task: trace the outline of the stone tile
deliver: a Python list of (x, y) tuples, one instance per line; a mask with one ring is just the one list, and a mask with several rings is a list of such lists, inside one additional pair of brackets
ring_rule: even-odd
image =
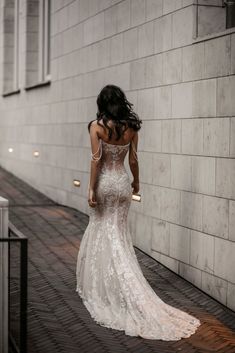
[(231, 34), (231, 74), (234, 74), (235, 72), (235, 34)]
[[(90, 1), (88, 0), (89, 4), (89, 16), (93, 16), (98, 12), (100, 11), (100, 7), (99, 2), (94, 1)], [(68, 3), (71, 0), (67, 0)], [(66, 4), (66, 0), (64, 1)]]
[(195, 1), (196, 0), (182, 0), (182, 7), (189, 6), (189, 5), (193, 5)]
[(192, 43), (193, 37), (194, 14), (194, 10), (193, 6), (189, 6), (173, 13), (172, 18), (172, 34), (173, 32), (172, 44), (173, 48), (178, 47), (184, 46)]
[(168, 15), (160, 18), (157, 18), (154, 22), (154, 52), (157, 53), (168, 50), (172, 48), (172, 15)]
[(204, 154), (207, 155), (219, 156), (223, 157), (229, 156), (229, 145), (230, 123), (230, 118), (214, 118), (212, 119), (203, 119), (204, 135)]
[(231, 54), (230, 43), (230, 36), (221, 36), (223, 37), (216, 38), (205, 42), (205, 73), (206, 77), (212, 77), (225, 76), (230, 73), (230, 58)]
[(169, 255), (170, 234), (170, 224), (164, 221), (157, 219), (153, 219), (152, 224), (152, 238), (151, 249), (159, 252), (162, 253)]
[[(180, 272), (179, 271), (179, 261), (172, 258), (163, 254), (160, 254), (160, 263), (167, 267), (168, 268), (176, 273)], [(156, 252), (151, 252), (154, 253)]]
[(103, 39), (105, 35), (104, 17), (104, 12), (102, 12), (93, 17), (93, 40), (96, 41)]
[[(106, 73), (106, 82), (109, 83), (111, 82), (116, 85), (121, 87), (125, 90), (129, 90), (130, 88), (130, 63), (125, 63), (117, 66), (111, 67), (111, 71), (109, 71), (109, 67)], [(97, 92), (101, 89), (104, 84), (103, 82), (103, 85), (101, 85), (102, 81), (98, 79), (97, 83), (100, 87), (101, 86), (98, 90), (94, 90), (94, 92), (93, 96), (96, 96)]]
[(136, 26), (141, 24), (144, 23), (145, 19), (145, 1), (139, 0), (131, 0), (131, 26)]
[(235, 157), (235, 118), (231, 118), (231, 123), (230, 127), (231, 125), (230, 134), (230, 149), (229, 147), (230, 155), (231, 157)]
[(152, 158), (153, 154), (148, 152), (139, 152), (138, 157), (139, 161), (139, 165), (141, 165), (140, 171), (139, 172), (140, 176), (140, 180), (144, 183), (146, 183), (151, 184), (152, 182), (153, 175), (152, 172)]
[(153, 184), (159, 185), (162, 186), (170, 186), (170, 172), (171, 174), (170, 165), (170, 155), (166, 154), (161, 154), (157, 153), (153, 155), (153, 167), (152, 165), (153, 171)]
[(188, 82), (190, 83), (182, 83), (175, 85), (172, 86), (172, 117), (181, 118), (188, 118), (192, 117), (192, 82)]
[(160, 216), (160, 211), (161, 189), (159, 186), (151, 185), (146, 185), (148, 184), (144, 185), (144, 191), (143, 204), (144, 214), (155, 218), (159, 218)]
[(167, 152), (180, 153), (181, 149), (181, 121), (179, 120), (166, 120), (162, 121), (162, 152)]
[(190, 241), (190, 230), (186, 228), (174, 224), (170, 224), (170, 256), (176, 259), (189, 264)]
[(191, 156), (181, 155), (171, 155), (171, 187), (174, 188), (184, 190), (188, 190), (190, 191), (192, 187), (191, 183), (192, 177), (192, 167)]
[(147, 121), (145, 122), (144, 137), (144, 147), (143, 149), (144, 151), (161, 152), (161, 121)]
[(165, 266), (171, 270), (176, 273), (178, 273), (179, 263), (179, 261), (172, 258), (168, 256), (153, 250), (151, 252), (151, 257), (152, 257)]
[(93, 18), (91, 18), (87, 19), (84, 23), (84, 45), (88, 45), (93, 42)]
[(110, 55), (111, 57), (110, 48), (110, 39), (106, 39), (97, 43), (97, 52), (98, 68), (101, 68), (106, 67), (110, 65)]
[(200, 232), (194, 231), (192, 229), (191, 234), (190, 256), (190, 265), (197, 268), (210, 273), (213, 273), (214, 265), (214, 237)]
[(231, 116), (235, 115), (235, 101), (233, 91), (234, 93), (235, 87), (235, 76), (230, 76), (228, 77), (218, 78), (217, 81), (217, 111), (216, 115), (219, 116)]
[(231, 200), (229, 200), (229, 238), (230, 240), (235, 241), (235, 201)]
[(210, 116), (214, 117), (216, 114), (216, 80), (214, 79), (212, 80), (207, 80), (197, 81), (193, 82), (193, 116), (196, 117), (210, 117)]
[(235, 264), (235, 255), (234, 257), (235, 249), (235, 242), (233, 242), (226, 240), (218, 238), (215, 238), (215, 252), (214, 271), (214, 275), (222, 278), (229, 281), (230, 282), (235, 283), (235, 270), (234, 272)]
[(201, 278), (202, 274), (202, 271), (195, 268), (191, 266), (181, 262), (179, 264), (179, 275), (186, 279), (187, 280), (192, 283), (199, 288), (201, 288), (201, 284), (202, 280)]
[(159, 17), (162, 16), (163, 10), (163, 0), (146, 0), (146, 20), (148, 21)]
[(180, 223), (184, 226), (197, 230), (201, 231), (202, 229), (202, 195), (189, 192), (182, 191), (181, 194), (181, 205), (180, 209), (181, 221)]
[(216, 195), (219, 196), (227, 198), (235, 198), (235, 159), (217, 158), (216, 163)]
[(182, 76), (182, 49), (181, 48), (177, 49), (176, 49), (163, 53), (163, 83), (168, 84), (178, 83), (181, 82)]
[(146, 77), (146, 70), (145, 59), (141, 59), (131, 62), (130, 67), (131, 72), (130, 75), (131, 87), (132, 89), (143, 88), (145, 87)]
[(157, 87), (154, 92), (154, 115), (156, 118), (163, 119), (168, 118), (172, 116), (172, 87), (173, 86), (169, 85), (167, 86)]
[(145, 81), (146, 87), (151, 87), (160, 85), (162, 82), (162, 73), (163, 75), (162, 69), (163, 65), (162, 58), (162, 54), (156, 54), (158, 55), (151, 56), (147, 58), (146, 59), (146, 83)]
[(135, 59), (138, 57), (138, 30), (137, 28), (133, 28), (123, 33), (123, 55), (124, 61), (127, 61)]
[(141, 57), (153, 54), (154, 50), (154, 31), (153, 22), (151, 21), (152, 22), (148, 22), (138, 27), (138, 53), (139, 57)]
[(136, 246), (141, 249), (148, 254), (152, 253), (151, 252), (151, 239), (152, 233), (151, 235), (152, 222), (152, 218), (150, 217), (145, 216), (141, 214), (137, 214), (139, 215), (136, 218), (136, 227), (135, 246)]
[(180, 192), (181, 191), (168, 188), (162, 188), (161, 193), (161, 210), (160, 215), (161, 219), (171, 222), (180, 223)]
[(81, 0), (80, 2), (79, 0), (79, 14), (80, 12), (79, 16), (81, 21), (87, 18), (88, 16), (89, 18), (89, 1), (85, 0)]
[(225, 305), (227, 304), (227, 298), (228, 282), (222, 279), (210, 274), (203, 272), (202, 273), (202, 290), (220, 302)]
[(204, 55), (204, 47), (205, 43), (203, 42), (204, 43), (200, 43), (189, 46), (184, 47), (182, 50), (182, 62), (183, 60), (182, 67), (182, 76), (183, 81), (187, 81), (201, 79), (204, 77), (204, 69), (205, 63), (204, 65), (205, 60)]
[(110, 36), (111, 36), (117, 33), (117, 10), (115, 6), (109, 8), (104, 11), (104, 27), (105, 37)]
[(215, 195), (215, 158), (206, 157), (202, 156), (203, 157), (192, 156), (192, 191), (199, 193), (202, 193)]
[(162, 254), (156, 251), (153, 251), (152, 249), (151, 253), (151, 257), (152, 257), (159, 262), (160, 262), (161, 255)]
[(164, 0), (163, 3), (163, 12), (164, 16), (166, 14), (174, 11), (182, 6), (182, 0)]
[(153, 119), (154, 115), (154, 103), (153, 99), (154, 95), (154, 89), (152, 88), (148, 89), (140, 90), (138, 92), (137, 111), (138, 115), (142, 118), (140, 119), (149, 119), (147, 120)]
[(131, 12), (131, 0), (125, 0), (117, 5), (117, 30), (118, 32), (126, 30), (129, 28), (130, 28)]
[(191, 154), (202, 154), (203, 152), (203, 120), (201, 119), (186, 119), (182, 120), (182, 153)]
[(118, 64), (116, 63), (121, 63), (123, 60), (123, 35), (122, 33), (112, 37), (110, 40), (110, 61), (111, 65)]

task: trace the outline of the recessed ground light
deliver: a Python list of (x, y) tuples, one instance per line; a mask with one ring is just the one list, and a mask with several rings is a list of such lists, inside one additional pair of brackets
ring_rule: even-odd
[(34, 153), (33, 153), (35, 157), (38, 157), (39, 155), (39, 151), (34, 151)]
[(141, 195), (139, 194), (133, 194), (132, 196), (132, 200), (140, 202), (141, 200)]
[(9, 152), (13, 152), (13, 148), (11, 147), (9, 148), (8, 149)]
[(80, 185), (80, 180), (73, 180), (73, 182), (74, 186), (79, 187)]

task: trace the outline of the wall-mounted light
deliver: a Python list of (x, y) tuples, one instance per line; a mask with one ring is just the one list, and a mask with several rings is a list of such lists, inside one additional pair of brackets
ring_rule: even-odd
[(140, 202), (141, 200), (141, 195), (139, 194), (132, 194), (132, 200)]
[(80, 183), (81, 185), (80, 180), (78, 180), (74, 179), (73, 182), (74, 186), (79, 187), (80, 187)]
[(9, 147), (8, 150), (9, 152), (13, 152), (13, 148), (11, 147)]
[(34, 151), (33, 155), (36, 157), (40, 156), (39, 155), (39, 151)]

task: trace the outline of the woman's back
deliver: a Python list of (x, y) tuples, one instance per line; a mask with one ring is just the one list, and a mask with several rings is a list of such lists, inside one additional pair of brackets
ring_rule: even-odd
[(119, 139), (117, 141), (117, 134), (115, 130), (115, 123), (111, 120), (109, 120), (107, 124), (112, 130), (112, 136), (110, 140), (109, 137), (109, 131), (105, 125), (104, 124), (102, 118), (98, 123), (97, 121), (93, 122), (97, 125), (98, 131), (98, 136), (107, 143), (114, 145), (126, 145), (131, 142), (131, 141), (136, 133), (132, 128), (128, 127), (123, 131), (123, 133)]

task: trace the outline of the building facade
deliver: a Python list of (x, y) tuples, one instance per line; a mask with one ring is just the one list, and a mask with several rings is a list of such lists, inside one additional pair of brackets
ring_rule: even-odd
[[(96, 97), (102, 87), (109, 83), (119, 85), (126, 93), (143, 122), (139, 140), (140, 177), (142, 201), (131, 203), (130, 222), (134, 244), (163, 264), (230, 308), (235, 309), (235, 98), (235, 27), (227, 28), (228, 9), (221, 0), (6, 0), (0, 0), (1, 91), (0, 104), (0, 166), (18, 176), (57, 202), (88, 213), (87, 190), (90, 162), (90, 145), (87, 129), (88, 122), (96, 117)], [(74, 179), (81, 181), (81, 187), (74, 187)]]

